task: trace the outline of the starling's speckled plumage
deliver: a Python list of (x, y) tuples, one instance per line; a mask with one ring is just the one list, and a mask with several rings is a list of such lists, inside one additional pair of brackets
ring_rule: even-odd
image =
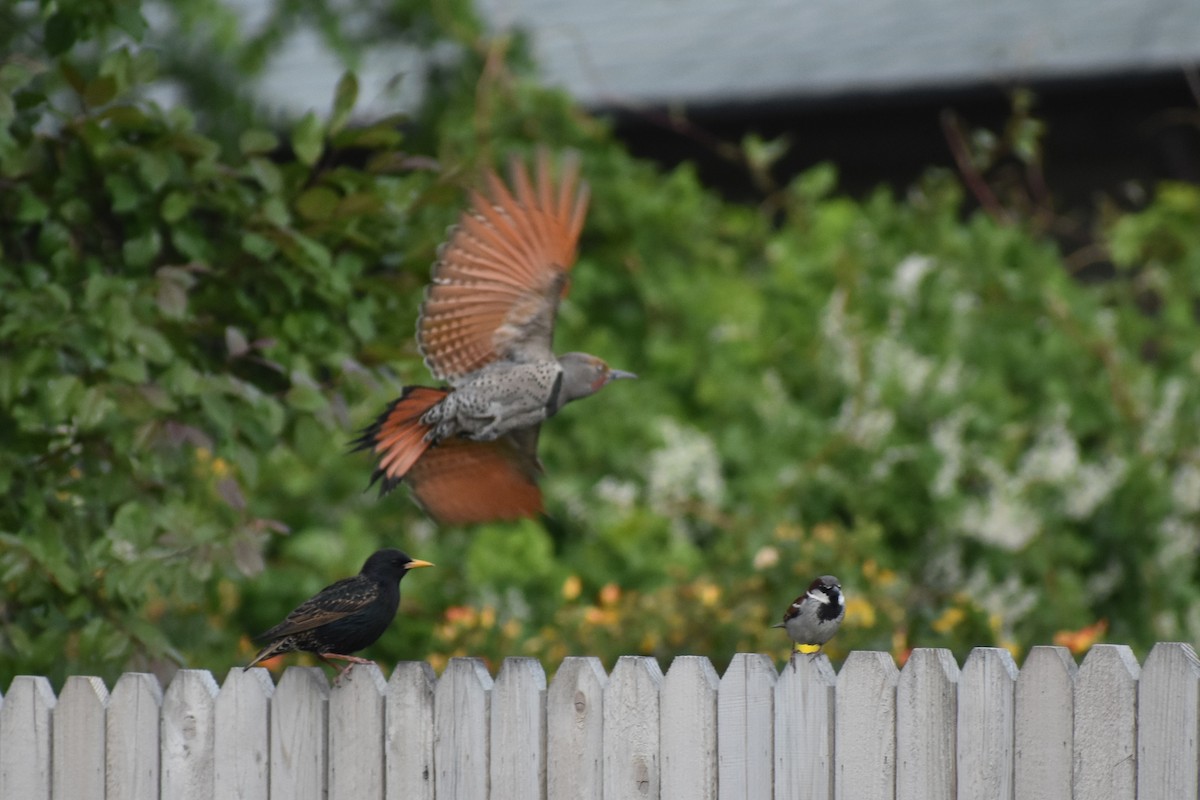
[(845, 615), (845, 600), (838, 579), (830, 574), (815, 579), (804, 594), (800, 595), (788, 608), (782, 622), (772, 627), (784, 628), (798, 651), (804, 653), (815, 653), (836, 634)]
[(327, 660), (333, 658), (355, 663), (373, 663), (350, 654), (367, 647), (380, 638), (395, 617), (400, 600), (399, 583), (410, 569), (433, 566), (430, 562), (413, 559), (397, 549), (381, 549), (369, 557), (358, 575), (338, 581), (322, 590), (291, 612), (284, 621), (257, 637), (255, 641), (268, 642), (247, 668), (275, 655), (300, 650), (314, 653), (324, 662), (341, 672), (341, 668)]
[(369, 449), (379, 457), (371, 482), (379, 481), (383, 494), (403, 481), (429, 515), (443, 523), (464, 523), (534, 516), (542, 511), (537, 442), (540, 425), (570, 401), (592, 395), (614, 379), (635, 377), (632, 373), (611, 369), (602, 359), (581, 352), (554, 356), (552, 338), (558, 305), (565, 292), (587, 206), (587, 186), (579, 180), (578, 163), (569, 158), (557, 183), (552, 178), (548, 155), (540, 151), (534, 179), (520, 162), (513, 161), (511, 190), (493, 173), (487, 174), (488, 195), (477, 194), (441, 249), (420, 311), (417, 333), (418, 347), (434, 377), (449, 382), (449, 388), (408, 387), (354, 443), (357, 449)]

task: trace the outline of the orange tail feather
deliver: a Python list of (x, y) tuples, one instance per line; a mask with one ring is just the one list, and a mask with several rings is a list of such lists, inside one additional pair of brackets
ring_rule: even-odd
[(370, 485), (380, 482), (380, 495), (385, 494), (395, 488), (431, 445), (424, 438), (430, 427), (420, 422), (421, 416), (448, 395), (447, 390), (418, 386), (405, 387), (401, 396), (390, 404), (386, 410), (352, 442), (355, 450), (370, 450), (379, 455), (378, 464), (372, 475)]

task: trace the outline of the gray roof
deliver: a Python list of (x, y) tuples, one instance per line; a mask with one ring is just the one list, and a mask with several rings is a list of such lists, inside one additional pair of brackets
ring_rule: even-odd
[[(544, 77), (592, 107), (683, 103), (709, 105), (956, 87), (1028, 79), (1074, 78), (1168, 69), (1200, 61), (1200, 0), (476, 0), (495, 31), (518, 27), (529, 30)], [(266, 102), (296, 111), (327, 108), (342, 67), (311, 32), (300, 30), (273, 61), (262, 84)], [(418, 100), (418, 80), (400, 81), (398, 93), (390, 88), (396, 75), (421, 71), (412, 53), (395, 47), (364, 54), (360, 112), (369, 115), (409, 107)], [(251, 27), (264, 0), (224, 0), (241, 11)]]
[(1077, 77), (1168, 68), (1200, 61), (1200, 0), (482, 0), (482, 8), (497, 27), (518, 25), (532, 32), (537, 57), (547, 78), (590, 105), (681, 102), (707, 104), (958, 86), (1011, 80)]

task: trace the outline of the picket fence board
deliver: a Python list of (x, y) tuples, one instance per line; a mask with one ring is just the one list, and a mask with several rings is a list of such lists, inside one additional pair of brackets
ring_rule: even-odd
[(603, 784), (604, 696), (608, 678), (599, 659), (594, 657), (568, 657), (563, 660), (550, 684), (547, 697), (547, 800), (603, 800)]
[(1138, 685), (1141, 669), (1128, 645), (1095, 645), (1085, 657), (1076, 677), (1074, 708), (1074, 797), (1078, 800), (1135, 800), (1137, 793), (1137, 711)]
[(1017, 667), (1007, 650), (989, 647), (973, 649), (961, 671), (959, 682), (957, 747), (957, 783), (959, 800), (1013, 800), (1014, 740), (1014, 701)]
[(397, 664), (389, 681), (385, 716), (386, 794), (387, 800), (434, 800), (434, 693), (437, 680), (431, 664), (410, 661)]
[(212, 674), (204, 670), (178, 670), (164, 694), (161, 722), (161, 796), (175, 800), (210, 800), (214, 795), (215, 703), (219, 690)]
[(836, 691), (835, 746), (835, 797), (839, 800), (891, 800), (895, 797), (896, 719), (896, 697), (899, 673), (889, 653), (857, 650), (848, 656), (838, 678)]
[(270, 800), (325, 800), (328, 765), (328, 714), (330, 687), (323, 670), (317, 667), (290, 667), (284, 673), (272, 697), (270, 725)]
[(951, 652), (945, 649), (916, 648), (912, 651), (900, 675), (897, 690), (896, 731), (896, 800), (954, 800), (957, 793), (955, 778), (958, 686), (960, 670)]
[(664, 679), (661, 696), (660, 744), (661, 750), (661, 795), (665, 798), (689, 798), (695, 800), (717, 800), (717, 764), (717, 708), (720, 679), (708, 658), (696, 656), (679, 656), (673, 660)]
[(721, 680), (718, 699), (719, 794), (722, 800), (752, 800), (770, 796), (773, 784), (774, 752), (774, 694), (778, 676), (773, 662), (769, 656), (759, 653), (741, 653), (734, 656)]
[(32, 800), (49, 800), (51, 796), (52, 769), (51, 760), (52, 744), (51, 723), (56, 697), (47, 678), (40, 676), (15, 676), (0, 706), (0, 799), (17, 798)]
[(435, 689), (435, 709), (434, 760), (436, 771), (435, 796), (440, 800), (483, 800), (488, 797), (490, 706), (493, 681), (481, 658), (452, 658)]
[(603, 780), (603, 797), (607, 800), (652, 800), (660, 797), (660, 743), (659, 739), (660, 697), (663, 675), (656, 659), (643, 656), (620, 656), (604, 692)]
[(73, 676), (68, 678), (54, 708), (52, 716), (52, 796), (77, 798), (75, 800), (104, 800), (105, 784), (105, 720), (108, 691), (101, 678), (90, 676)]
[(512, 657), (503, 662), (492, 691), (490, 762), (490, 789), (492, 797), (501, 798), (510, 797), (531, 800), (545, 800), (546, 693), (547, 687), (545, 673), (538, 659)]
[(384, 719), (387, 684), (381, 671), (375, 664), (356, 664), (341, 675), (330, 694), (328, 718), (329, 742), (328, 800), (384, 800)]
[(1078, 668), (1066, 647), (1037, 646), (1030, 651), (1018, 676), (1015, 689), (1014, 734), (1015, 738), (1014, 773), (1014, 792), (1017, 800), (1059, 800), (1072, 797), (1073, 767), (1074, 685)]
[(217, 697), (215, 706), (214, 781), (215, 797), (233, 800), (269, 800), (269, 723), (270, 701), (275, 688), (267, 670), (260, 668), (246, 669), (235, 667), (229, 671)]
[(1193, 798), (1198, 796), (1197, 748), (1200, 743), (1200, 662), (1191, 646), (1180, 643), (1159, 643), (1152, 649), (1142, 669), (1138, 699), (1138, 796), (1142, 798)]
[(707, 657), (677, 656), (664, 677), (656, 658), (623, 656), (608, 676), (597, 658), (566, 658), (550, 681), (537, 660), (505, 659), (494, 681), (481, 659), (452, 658), (440, 680), (426, 662), (401, 662), (387, 680), (375, 665), (356, 665), (331, 689), (326, 670), (289, 667), (276, 687), (265, 669), (231, 669), (220, 688), (207, 670), (179, 670), (164, 691), (152, 674), (123, 674), (110, 694), (99, 678), (68, 677), (58, 697), (43, 677), (18, 676), (0, 699), (0, 800), (345, 800), (445, 800), (449, 798), (555, 800), (754, 798), (758, 800), (954, 800), (985, 797), (1006, 800), (1159, 800), (1200, 796), (1200, 659), (1187, 643), (1159, 643), (1140, 667), (1128, 646), (1096, 645), (1078, 667), (1067, 649), (1035, 646), (1019, 671), (1007, 650), (974, 649), (960, 670), (948, 650), (913, 650), (900, 671), (887, 653), (851, 652), (837, 675), (825, 655), (793, 655), (780, 673), (766, 654), (737, 654), (720, 677)]
[(106, 773), (105, 780), (107, 800), (155, 800), (159, 797), (160, 721), (163, 694), (160, 684), (154, 675), (146, 673), (125, 673), (118, 679), (109, 698), (106, 721)]
[(833, 788), (836, 675), (828, 658), (823, 653), (815, 655), (793, 653), (778, 679), (775, 694), (774, 746), (775, 766), (775, 800), (832, 800)]

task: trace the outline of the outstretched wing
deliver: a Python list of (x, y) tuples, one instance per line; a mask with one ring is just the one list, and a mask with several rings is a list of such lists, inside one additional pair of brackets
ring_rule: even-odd
[(552, 358), (551, 342), (557, 306), (566, 289), (587, 207), (588, 189), (580, 180), (578, 158), (566, 157), (557, 183), (551, 176), (550, 156), (542, 149), (537, 156), (536, 174), (533, 181), (523, 163), (513, 160), (511, 191), (494, 172), (487, 175), (487, 194), (473, 194), (472, 204), (441, 248), (418, 320), (417, 341), (425, 362), (435, 377), (456, 384), (456, 380), (496, 360), (530, 361)]
[(458, 438), (448, 439), (429, 449), (408, 472), (404, 478), (417, 502), (437, 521), (444, 524), (463, 524), (534, 517), (543, 512), (542, 497), (536, 482), (542, 468), (536, 456), (539, 425), (487, 442), (479, 442)]
[(316, 628), (354, 613), (371, 604), (379, 594), (380, 588), (376, 582), (356, 576), (341, 580), (327, 587), (292, 611), (282, 622), (257, 637), (255, 641), (269, 641)]

